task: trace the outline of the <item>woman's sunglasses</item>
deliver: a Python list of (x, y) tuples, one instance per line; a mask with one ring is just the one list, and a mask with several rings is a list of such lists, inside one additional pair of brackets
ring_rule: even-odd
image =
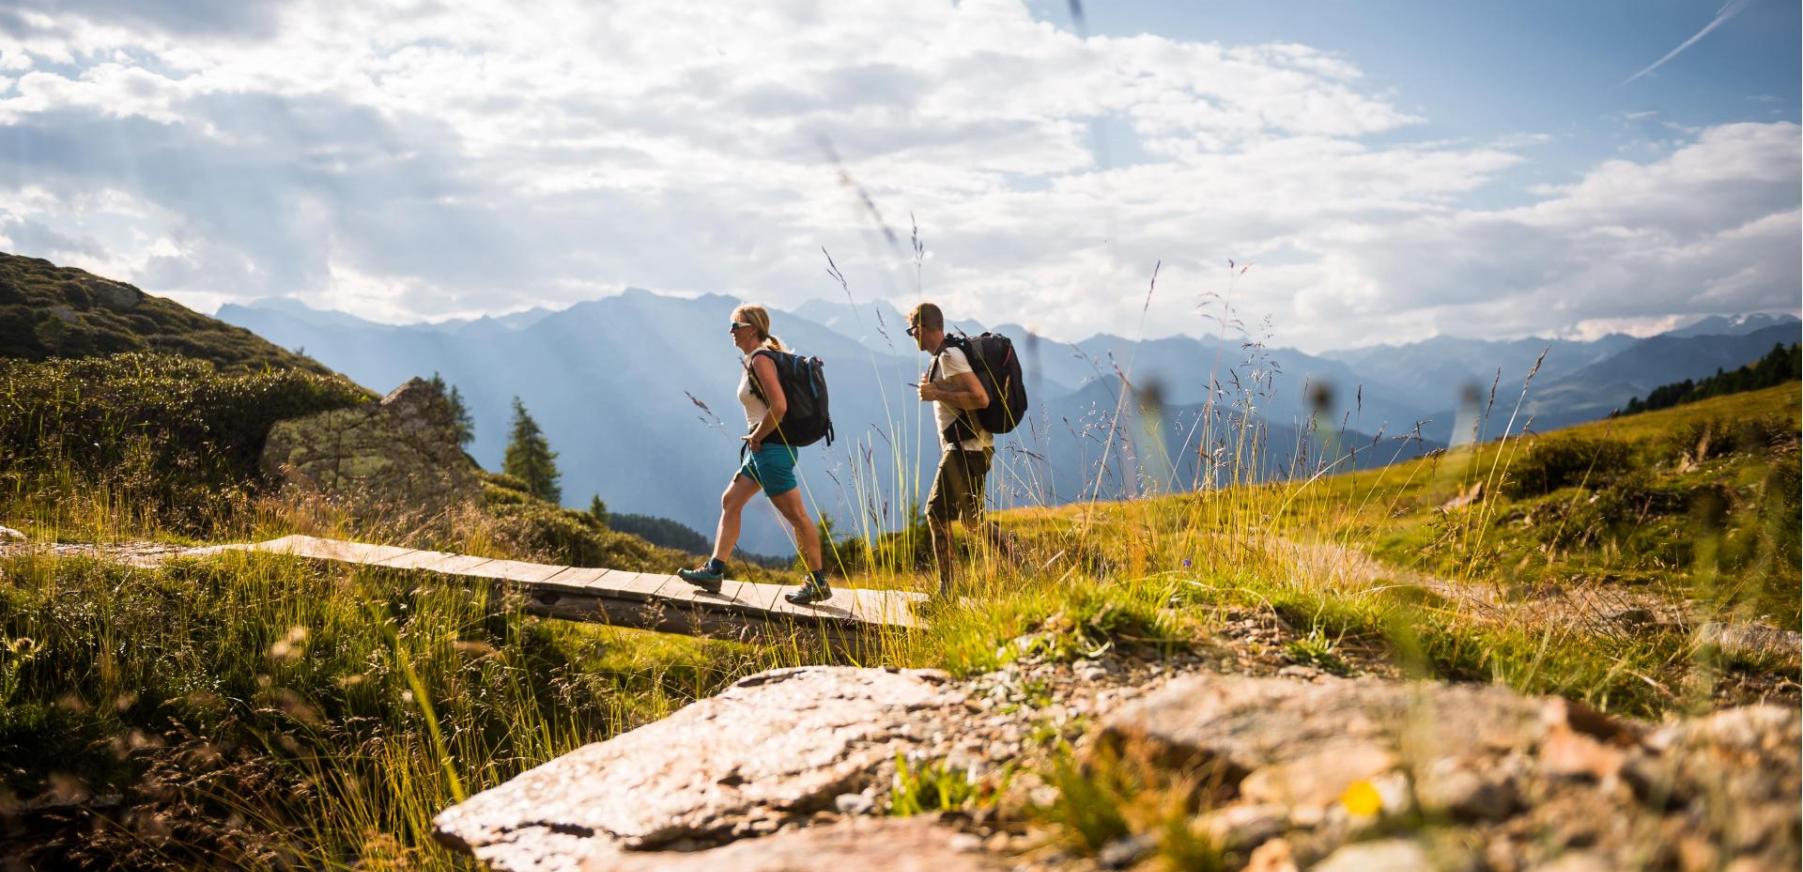
[(729, 332), (742, 328), (746, 328), (754, 325), (744, 322), (732, 321), (729, 325)]

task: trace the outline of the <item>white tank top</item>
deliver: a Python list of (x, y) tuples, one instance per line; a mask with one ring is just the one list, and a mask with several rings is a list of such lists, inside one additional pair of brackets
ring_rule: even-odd
[(764, 419), (768, 411), (767, 404), (752, 392), (751, 384), (750, 359), (745, 357), (742, 362), (741, 380), (738, 391), (738, 398), (744, 408), (747, 422), (747, 432), (754, 432)]

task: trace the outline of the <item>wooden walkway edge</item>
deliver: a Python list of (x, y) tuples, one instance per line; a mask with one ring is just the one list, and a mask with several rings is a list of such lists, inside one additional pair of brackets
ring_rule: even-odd
[(335, 562), (493, 581), (523, 593), (525, 611), (550, 617), (707, 637), (746, 640), (816, 634), (845, 638), (880, 632), (913, 630), (923, 626), (912, 610), (927, 597), (913, 592), (835, 587), (831, 599), (811, 606), (795, 606), (782, 598), (793, 587), (726, 580), (719, 593), (707, 593), (671, 575), (495, 559), (296, 535), (255, 543), (215, 545), (186, 552), (196, 556), (227, 551), (251, 551)]

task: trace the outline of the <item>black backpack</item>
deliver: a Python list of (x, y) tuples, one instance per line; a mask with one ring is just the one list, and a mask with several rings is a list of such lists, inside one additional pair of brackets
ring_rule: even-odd
[[(1011, 341), (1003, 335), (987, 332), (975, 337), (948, 336), (945, 344), (961, 349), (990, 399), (987, 407), (967, 413), (986, 431), (992, 434), (1004, 434), (1013, 431), (1025, 417), (1028, 401), (1021, 364)], [(955, 443), (970, 437), (956, 421), (947, 434), (948, 440)]]
[[(766, 355), (774, 363), (788, 407), (776, 430), (766, 441), (796, 447), (811, 445), (824, 438), (829, 446), (833, 443), (834, 432), (829, 412), (828, 392), (822, 362), (818, 357), (805, 358), (795, 354), (762, 348), (752, 355)], [(753, 394), (766, 402), (755, 374), (749, 374), (749, 382)]]

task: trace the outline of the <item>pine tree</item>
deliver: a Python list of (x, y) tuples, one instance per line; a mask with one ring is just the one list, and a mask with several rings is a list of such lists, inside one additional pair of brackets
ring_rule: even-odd
[(447, 401), (451, 409), (453, 421), (453, 430), (459, 445), (467, 450), (474, 437), (474, 425), (473, 418), (456, 386), (452, 386), (447, 397)]
[(592, 496), (591, 503), (588, 510), (590, 515), (603, 525), (607, 525), (609, 521), (609, 513), (607, 507), (598, 494)]
[(467, 449), (474, 437), (474, 425), (473, 418), (466, 405), (458, 388), (454, 385), (447, 388), (446, 383), (436, 371), (429, 381), (446, 400), (451, 412), (453, 433), (460, 447)]
[(522, 480), (532, 495), (556, 504), (561, 502), (561, 490), (558, 483), (560, 475), (555, 464), (557, 453), (551, 450), (544, 435), (516, 395), (513, 399), (514, 416), (511, 435), (504, 457), (502, 473)]

